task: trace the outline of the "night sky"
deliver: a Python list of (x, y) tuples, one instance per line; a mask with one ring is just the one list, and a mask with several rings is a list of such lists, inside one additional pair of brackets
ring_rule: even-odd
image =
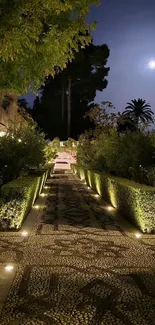
[[(109, 100), (113, 103), (117, 110), (123, 111), (127, 102), (134, 98), (141, 97), (151, 104), (153, 110), (155, 113), (155, 69), (151, 70), (148, 66), (149, 61), (155, 58), (155, 0), (102, 0), (100, 7), (93, 6), (91, 9), (88, 20), (90, 21), (95, 20), (98, 22), (96, 30), (93, 33), (94, 42), (96, 45), (106, 43), (109, 47), (111, 52), (108, 62), (108, 66), (110, 66), (110, 70), (107, 89), (97, 94), (97, 101)], [(29, 94), (28, 99), (29, 102), (32, 106), (33, 98), (35, 97)]]

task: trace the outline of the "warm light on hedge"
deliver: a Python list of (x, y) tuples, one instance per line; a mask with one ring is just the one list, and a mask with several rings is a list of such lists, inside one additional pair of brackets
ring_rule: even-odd
[(97, 198), (101, 197), (98, 195), (100, 194), (98, 194), (93, 195)]
[(143, 232), (151, 233), (155, 233), (155, 224), (154, 217), (150, 217), (153, 213), (154, 209), (155, 195), (155, 188), (153, 187), (142, 184), (139, 184), (131, 180), (118, 177), (112, 175), (91, 170), (87, 170), (87, 169), (77, 165), (71, 165), (72, 169), (77, 172), (78, 178), (83, 173), (88, 182), (88, 187), (90, 186), (92, 190), (100, 194), (103, 198), (105, 202), (109, 202), (111, 205), (111, 207), (107, 209), (108, 206), (104, 208), (110, 211), (117, 209), (120, 214), (133, 223)]
[(115, 209), (111, 206), (108, 206), (107, 209), (109, 211), (111, 211)]

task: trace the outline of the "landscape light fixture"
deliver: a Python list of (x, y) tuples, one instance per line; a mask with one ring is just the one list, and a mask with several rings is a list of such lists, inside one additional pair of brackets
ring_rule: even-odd
[(22, 140), (19, 138), (18, 141), (20, 144)]
[(11, 272), (12, 271), (14, 267), (11, 265), (7, 265), (5, 268), (5, 269), (7, 272)]
[(0, 131), (0, 137), (2, 137), (6, 135), (6, 132), (2, 131)]
[(137, 239), (141, 238), (143, 236), (139, 233), (136, 233), (135, 236)]
[(28, 234), (28, 232), (26, 231), (24, 231), (21, 233), (23, 237), (26, 237)]
[(35, 209), (39, 209), (39, 205), (35, 205), (34, 207)]
[(112, 211), (114, 208), (112, 206), (108, 206), (107, 209), (108, 211)]

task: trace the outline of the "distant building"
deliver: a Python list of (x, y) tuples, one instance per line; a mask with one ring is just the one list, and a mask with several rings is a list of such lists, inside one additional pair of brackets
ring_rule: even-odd
[(0, 136), (7, 134), (8, 130), (11, 125), (15, 125), (19, 126), (24, 123), (25, 124), (27, 124), (27, 122), (25, 118), (23, 116), (25, 112), (24, 108), (20, 108), (18, 105), (17, 100), (17, 96), (13, 95), (6, 95), (0, 104)]

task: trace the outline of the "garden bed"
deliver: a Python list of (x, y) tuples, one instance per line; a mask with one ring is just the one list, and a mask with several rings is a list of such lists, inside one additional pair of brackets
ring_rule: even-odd
[(78, 177), (85, 181), (92, 189), (102, 196), (105, 201), (110, 203), (114, 207), (126, 218), (132, 222), (144, 233), (155, 233), (155, 188), (141, 184), (125, 179), (117, 177), (103, 173), (96, 172), (92, 170), (87, 170), (80, 166), (76, 165), (72, 165), (72, 169), (74, 173), (76, 173)]

